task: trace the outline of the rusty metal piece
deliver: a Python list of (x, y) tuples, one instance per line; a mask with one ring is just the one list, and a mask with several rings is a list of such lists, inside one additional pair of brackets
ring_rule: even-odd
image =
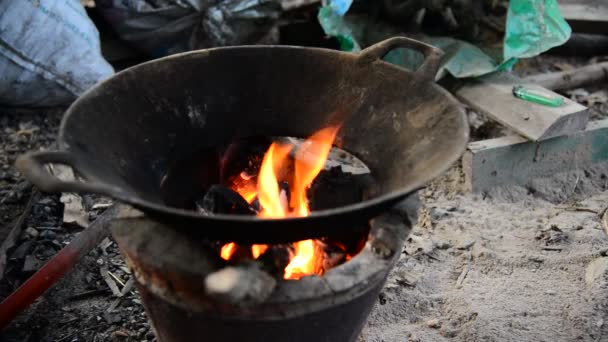
[[(218, 256), (215, 248), (196, 238), (150, 219), (131, 210), (125, 210), (112, 224), (113, 235), (134, 273), (144, 306), (160, 342), (195, 341), (202, 340), (211, 342), (240, 341), (259, 342), (277, 341), (306, 342), (314, 341), (327, 342), (333, 341), (350, 342), (355, 341), (377, 298), (390, 269), (399, 257), (400, 253), (393, 253), (389, 256), (379, 256), (372, 251), (372, 246), (380, 243), (392, 251), (400, 251), (411, 229), (410, 218), (403, 206), (378, 217), (372, 223), (368, 240), (363, 250), (349, 261), (326, 272), (322, 277), (316, 276), (303, 277), (299, 280), (269, 282), (254, 269), (253, 277), (259, 277), (252, 285), (259, 296), (253, 300), (238, 301), (232, 295), (210, 291), (206, 285), (210, 275), (219, 275), (226, 264)], [(250, 293), (246, 288), (240, 287), (235, 295)], [(259, 286), (270, 286), (271, 294), (265, 293)], [(242, 274), (237, 274), (237, 278), (248, 278)], [(415, 203), (411, 196), (407, 201)], [(230, 281), (228, 288), (236, 284)], [(240, 272), (248, 272), (243, 267)]]

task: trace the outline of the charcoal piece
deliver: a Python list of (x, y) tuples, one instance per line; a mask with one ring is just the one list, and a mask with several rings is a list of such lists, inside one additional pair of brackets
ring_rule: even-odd
[(238, 245), (237, 243), (235, 250), (231, 256), (228, 262), (229, 264), (233, 265), (237, 265), (243, 262), (254, 259), (251, 250), (251, 246), (247, 245)]
[(256, 196), (252, 202), (250, 203), (250, 207), (257, 213), (259, 213), (262, 209), (260, 202), (258, 197)]
[(220, 165), (220, 172), (222, 181), (224, 182), (234, 176), (238, 175), (244, 171), (252, 175), (257, 175), (259, 171), (259, 167), (264, 154), (268, 149), (273, 140), (269, 137), (249, 137), (243, 139), (237, 140), (231, 143), (223, 149)]
[(204, 213), (219, 214), (252, 215), (255, 215), (256, 213), (242, 196), (235, 191), (223, 185), (212, 185), (204, 196), (202, 200), (196, 201), (196, 206), (198, 210)]
[(310, 206), (312, 210), (319, 210), (330, 209), (360, 202), (363, 199), (364, 179), (370, 175), (356, 175), (349, 173), (342, 172), (341, 166), (336, 166), (327, 170), (321, 171), (307, 192), (307, 195), (310, 200)]
[(284, 272), (285, 267), (288, 265), (291, 259), (291, 255), (293, 254), (293, 248), (291, 244), (277, 244), (269, 247), (264, 254), (263, 254), (256, 260), (261, 264), (261, 268), (270, 274), (276, 277), (282, 277)]
[(343, 249), (335, 245), (329, 244), (319, 240), (317, 240), (317, 247), (322, 250), (324, 255), (323, 260), (321, 267), (323, 271), (323, 273), (326, 272), (332, 268), (337, 266), (344, 262), (346, 258), (346, 251)]
[(160, 192), (163, 200), (168, 206), (191, 210), (195, 209), (194, 205), (195, 201), (203, 196), (211, 185), (220, 183), (220, 157), (216, 148), (207, 148), (198, 151), (187, 158), (177, 161), (171, 165), (170, 169), (160, 182)]

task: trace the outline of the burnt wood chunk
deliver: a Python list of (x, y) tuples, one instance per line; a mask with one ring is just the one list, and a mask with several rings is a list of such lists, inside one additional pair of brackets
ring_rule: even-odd
[(220, 214), (251, 215), (255, 215), (255, 211), (250, 206), (248, 202), (237, 192), (225, 186), (216, 184), (211, 186), (205, 195), (202, 200), (196, 201), (196, 206), (199, 211), (203, 213)]
[(317, 246), (323, 253), (323, 257), (322, 264), (319, 266), (322, 268), (322, 272), (324, 273), (332, 268), (337, 266), (345, 261), (346, 257), (346, 252), (341, 248), (337, 246), (318, 240), (317, 242)]
[(257, 260), (260, 263), (263, 270), (276, 277), (282, 277), (284, 272), (285, 267), (289, 264), (293, 250), (292, 246), (289, 244), (276, 244), (278, 245), (273, 245), (268, 248), (265, 253), (260, 256)]
[(359, 202), (363, 199), (363, 187), (360, 180), (366, 176), (343, 172), (341, 166), (337, 166), (321, 172), (314, 181), (307, 192), (307, 196), (310, 200), (310, 207), (312, 211), (336, 208)]

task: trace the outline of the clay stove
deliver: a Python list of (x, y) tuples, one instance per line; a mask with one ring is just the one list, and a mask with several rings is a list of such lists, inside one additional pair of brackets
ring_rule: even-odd
[[(326, 341), (355, 341), (378, 296), (388, 272), (401, 253), (403, 243), (411, 228), (412, 215), (416, 210), (414, 198), (372, 221), (369, 235), (363, 250), (349, 261), (326, 272), (322, 277), (316, 276), (304, 277), (298, 280), (278, 280), (274, 285), (253, 269), (245, 269), (243, 274), (237, 274), (229, 290), (237, 293), (210, 294), (205, 282), (216, 272), (221, 272), (222, 262), (214, 249), (202, 248), (206, 243), (180, 233), (171, 227), (149, 219), (140, 213), (126, 208), (112, 226), (113, 234), (138, 281), (138, 289), (159, 341)], [(253, 298), (247, 295), (253, 293)]]

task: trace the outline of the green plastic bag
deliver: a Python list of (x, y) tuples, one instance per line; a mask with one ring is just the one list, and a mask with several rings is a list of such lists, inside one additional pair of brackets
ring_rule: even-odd
[[(532, 57), (566, 42), (570, 37), (571, 29), (561, 15), (556, 0), (510, 0), (506, 22), (506, 31), (501, 51), (497, 48), (477, 46), (467, 42), (449, 37), (417, 37), (415, 38), (442, 49), (446, 52), (436, 79), (443, 77), (447, 73), (457, 78), (478, 77), (495, 71), (510, 70), (519, 58), (527, 58)], [(368, 16), (343, 16), (335, 12), (329, 5), (320, 9), (318, 19), (326, 34), (337, 38), (343, 51), (357, 52), (363, 47), (401, 33), (401, 29), (382, 23), (372, 22)], [(397, 49), (387, 54), (384, 60), (413, 70), (422, 60), (419, 53), (405, 49)]]
[(510, 0), (507, 17), (505, 38), (503, 48), (503, 57), (506, 61), (511, 58), (527, 58), (532, 57), (564, 43), (568, 40), (571, 34), (571, 29), (560, 13), (557, 0)]

